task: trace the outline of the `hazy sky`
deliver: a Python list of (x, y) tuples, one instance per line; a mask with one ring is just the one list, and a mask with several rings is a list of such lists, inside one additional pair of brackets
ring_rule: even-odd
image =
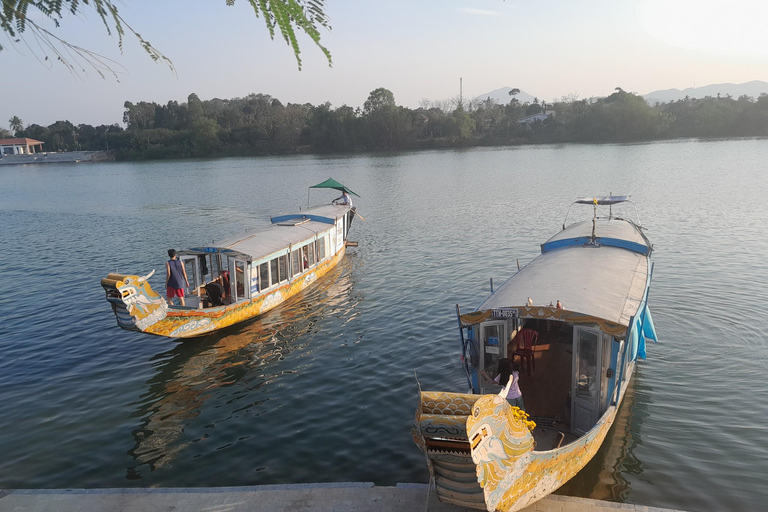
[(608, 95), (618, 86), (643, 95), (654, 90), (768, 79), (768, 3), (749, 0), (718, 2), (706, 0), (607, 0), (585, 1), (565, 0), (512, 1), (490, 0), (326, 0), (333, 31), (322, 33), (322, 39), (333, 55), (333, 67), (306, 36), (301, 36), (303, 68), (300, 72), (290, 48), (281, 40), (270, 41), (262, 20), (255, 18), (247, 0), (237, 0), (234, 7), (227, 7), (224, 0), (125, 0), (121, 12), (130, 25), (173, 61), (177, 77), (165, 65), (152, 62), (131, 36), (127, 35), (122, 56), (95, 13), (86, 9), (87, 17), (68, 17), (55, 33), (64, 39), (114, 59), (126, 68), (117, 82), (111, 76), (103, 80), (90, 69), (78, 79), (56, 63), (50, 69), (38, 62), (28, 49), (7, 46), (0, 54), (0, 125), (7, 129), (7, 119), (16, 114), (26, 123), (50, 124), (58, 119), (95, 125), (121, 122), (124, 101), (184, 101), (192, 91), (202, 99), (242, 97), (250, 93), (265, 93), (287, 102), (361, 106), (372, 89), (385, 87), (392, 91), (398, 104), (416, 108), (422, 99), (446, 99), (459, 95), (459, 77), (463, 78), (465, 98), (479, 95), (508, 85), (548, 101), (572, 94), (581, 98)]

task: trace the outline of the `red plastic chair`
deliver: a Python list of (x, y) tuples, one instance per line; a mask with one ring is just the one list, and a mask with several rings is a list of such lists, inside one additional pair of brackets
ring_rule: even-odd
[(538, 339), (538, 332), (532, 329), (525, 328), (519, 331), (515, 339), (517, 340), (517, 347), (513, 352), (512, 357), (513, 363), (517, 355), (521, 358), (521, 367), (524, 361), (525, 362), (528, 377), (531, 375), (531, 365), (535, 371), (535, 346)]

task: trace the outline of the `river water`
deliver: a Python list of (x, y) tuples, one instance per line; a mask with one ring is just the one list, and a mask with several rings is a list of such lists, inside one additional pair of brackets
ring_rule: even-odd
[[(630, 193), (655, 248), (656, 271), (649, 300), (661, 343), (650, 345), (615, 425), (595, 459), (559, 492), (580, 496), (697, 511), (761, 509), (768, 500), (768, 434), (767, 257), (768, 140), (692, 141), (630, 145), (556, 145), (333, 157), (306, 156), (178, 162), (47, 165), (0, 168), (0, 404), (0, 488), (227, 486), (309, 482), (372, 481), (379, 485), (428, 481), (424, 460), (409, 435), (417, 401), (414, 369), (425, 389), (465, 391), (454, 308), (473, 309), (489, 292), (489, 278), (499, 283), (538, 254), (538, 245), (557, 231), (574, 197)], [(142, 273), (163, 268), (166, 249), (198, 245), (267, 223), (269, 216), (307, 205), (307, 187), (331, 176), (358, 192), (359, 213), (350, 238), (359, 242), (335, 271), (312, 290), (258, 320), (208, 337), (181, 342), (119, 330), (98, 281), (109, 272)], [(333, 191), (312, 191), (312, 204), (332, 199)], [(162, 292), (162, 275), (149, 281)]]

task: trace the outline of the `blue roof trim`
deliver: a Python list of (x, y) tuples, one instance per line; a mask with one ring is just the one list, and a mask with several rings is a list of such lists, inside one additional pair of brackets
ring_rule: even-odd
[(318, 215), (292, 214), (287, 215), (279, 216), (271, 218), (271, 222), (274, 224), (288, 221), (294, 219), (308, 219), (312, 221), (324, 223), (329, 224), (335, 224), (335, 219)]
[[(609, 238), (605, 238), (597, 237), (596, 243), (603, 246), (607, 246), (621, 248), (625, 249), (645, 255), (650, 254), (650, 248), (646, 245), (621, 239)], [(541, 250), (542, 254), (557, 249), (565, 247), (584, 245), (590, 241), (592, 237), (578, 237), (576, 238), (564, 239), (546, 243), (541, 245)]]

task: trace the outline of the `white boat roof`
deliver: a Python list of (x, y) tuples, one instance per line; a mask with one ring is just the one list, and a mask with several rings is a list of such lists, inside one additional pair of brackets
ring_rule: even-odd
[(598, 219), (596, 225), (596, 245), (585, 245), (583, 238), (592, 235), (592, 221), (576, 223), (566, 228), (542, 245), (542, 254), (514, 275), (481, 304), (478, 310), (483, 310), (525, 306), (530, 296), (534, 306), (547, 306), (560, 300), (566, 310), (591, 316), (628, 326), (630, 318), (636, 314), (644, 294), (649, 272), (648, 255), (652, 247), (633, 223), (617, 219)]
[(347, 205), (320, 205), (289, 214), (273, 217), (271, 225), (249, 231), (241, 235), (225, 238), (209, 246), (194, 247), (180, 252), (180, 254), (226, 253), (243, 256), (251, 261), (255, 261), (265, 257), (311, 238), (316, 234), (332, 228), (338, 218), (342, 217), (351, 209)]

